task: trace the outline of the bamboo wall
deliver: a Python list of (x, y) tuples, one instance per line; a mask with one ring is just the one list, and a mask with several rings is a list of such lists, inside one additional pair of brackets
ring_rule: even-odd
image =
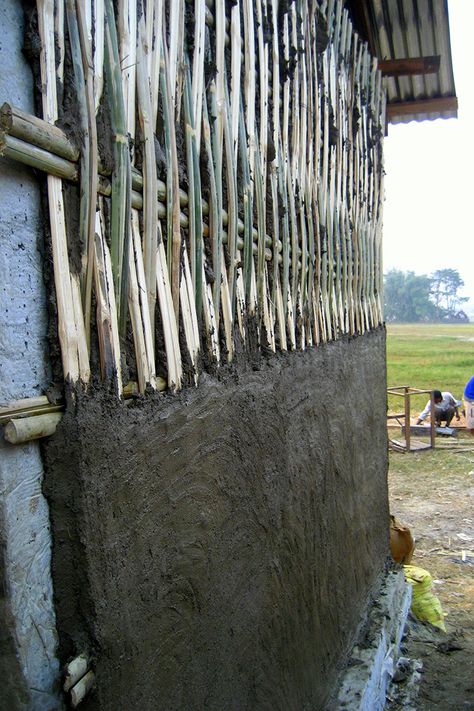
[[(200, 352), (220, 363), (233, 360), (236, 338), (246, 339), (257, 329), (259, 347), (274, 351), (307, 348), (346, 334), (360, 334), (381, 324), (381, 268), (382, 144), (384, 129), (384, 101), (380, 71), (355, 33), (341, 1), (221, 0), (37, 0), (43, 118), (48, 124), (63, 123), (72, 104), (74, 131), (55, 131), (37, 167), (46, 170), (60, 342), (64, 377), (87, 382), (91, 376), (90, 344), (99, 341), (101, 377), (115, 380), (121, 392), (123, 359), (133, 357), (140, 391), (163, 386), (158, 374), (166, 374), (169, 387), (181, 387), (185, 362), (198, 377)], [(4, 152), (17, 159), (24, 141), (11, 136), (3, 140)], [(69, 180), (78, 183), (80, 200), (69, 203), (63, 187)], [(129, 334), (133, 334), (134, 356), (125, 348)], [(109, 143), (112, 160), (103, 153)], [(72, 258), (78, 244), (81, 258)]]

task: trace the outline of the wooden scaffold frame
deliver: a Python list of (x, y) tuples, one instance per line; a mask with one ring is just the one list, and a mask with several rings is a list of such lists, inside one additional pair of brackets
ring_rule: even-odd
[[(401, 424), (402, 419), (404, 423), (405, 435), (405, 445), (389, 438), (389, 446), (398, 451), (408, 452), (417, 451), (435, 448), (436, 429), (434, 413), (435, 407), (433, 391), (429, 390), (419, 389), (404, 385), (405, 386), (395, 386), (387, 388), (387, 394), (402, 397), (404, 401), (404, 411), (401, 413), (391, 414), (387, 414), (387, 420), (395, 420)], [(430, 398), (430, 431), (429, 429), (430, 440), (429, 444), (418, 442), (416, 446), (412, 446), (411, 435), (410, 410), (411, 395), (429, 394)]]

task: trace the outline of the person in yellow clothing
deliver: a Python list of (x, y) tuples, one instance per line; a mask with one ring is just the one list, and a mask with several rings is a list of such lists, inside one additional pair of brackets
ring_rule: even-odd
[[(447, 392), (442, 392), (438, 390), (433, 390), (433, 395), (435, 406), (435, 416), (436, 426), (441, 426), (442, 421), (445, 421), (448, 428), (454, 415), (456, 415), (456, 419), (459, 420), (460, 418), (458, 407), (458, 403), (451, 393)], [(417, 421), (417, 425), (422, 423), (430, 413), (431, 402), (429, 400)]]

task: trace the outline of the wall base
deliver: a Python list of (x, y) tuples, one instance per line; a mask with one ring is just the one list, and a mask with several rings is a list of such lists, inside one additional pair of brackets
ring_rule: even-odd
[(388, 573), (379, 596), (369, 614), (364, 639), (354, 647), (342, 681), (335, 708), (339, 711), (382, 711), (385, 707), (389, 686), (395, 670), (400, 651), (400, 644), (405, 627), (411, 602), (411, 588), (406, 582), (402, 571)]

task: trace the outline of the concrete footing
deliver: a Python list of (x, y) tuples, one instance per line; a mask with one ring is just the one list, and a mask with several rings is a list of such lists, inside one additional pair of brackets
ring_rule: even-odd
[(400, 645), (409, 611), (411, 599), (411, 588), (407, 585), (403, 571), (389, 573), (385, 581), (380, 594), (370, 610), (363, 640), (353, 648), (346, 672), (343, 677), (336, 706), (337, 711), (382, 711), (385, 707), (387, 695), (400, 652)]

